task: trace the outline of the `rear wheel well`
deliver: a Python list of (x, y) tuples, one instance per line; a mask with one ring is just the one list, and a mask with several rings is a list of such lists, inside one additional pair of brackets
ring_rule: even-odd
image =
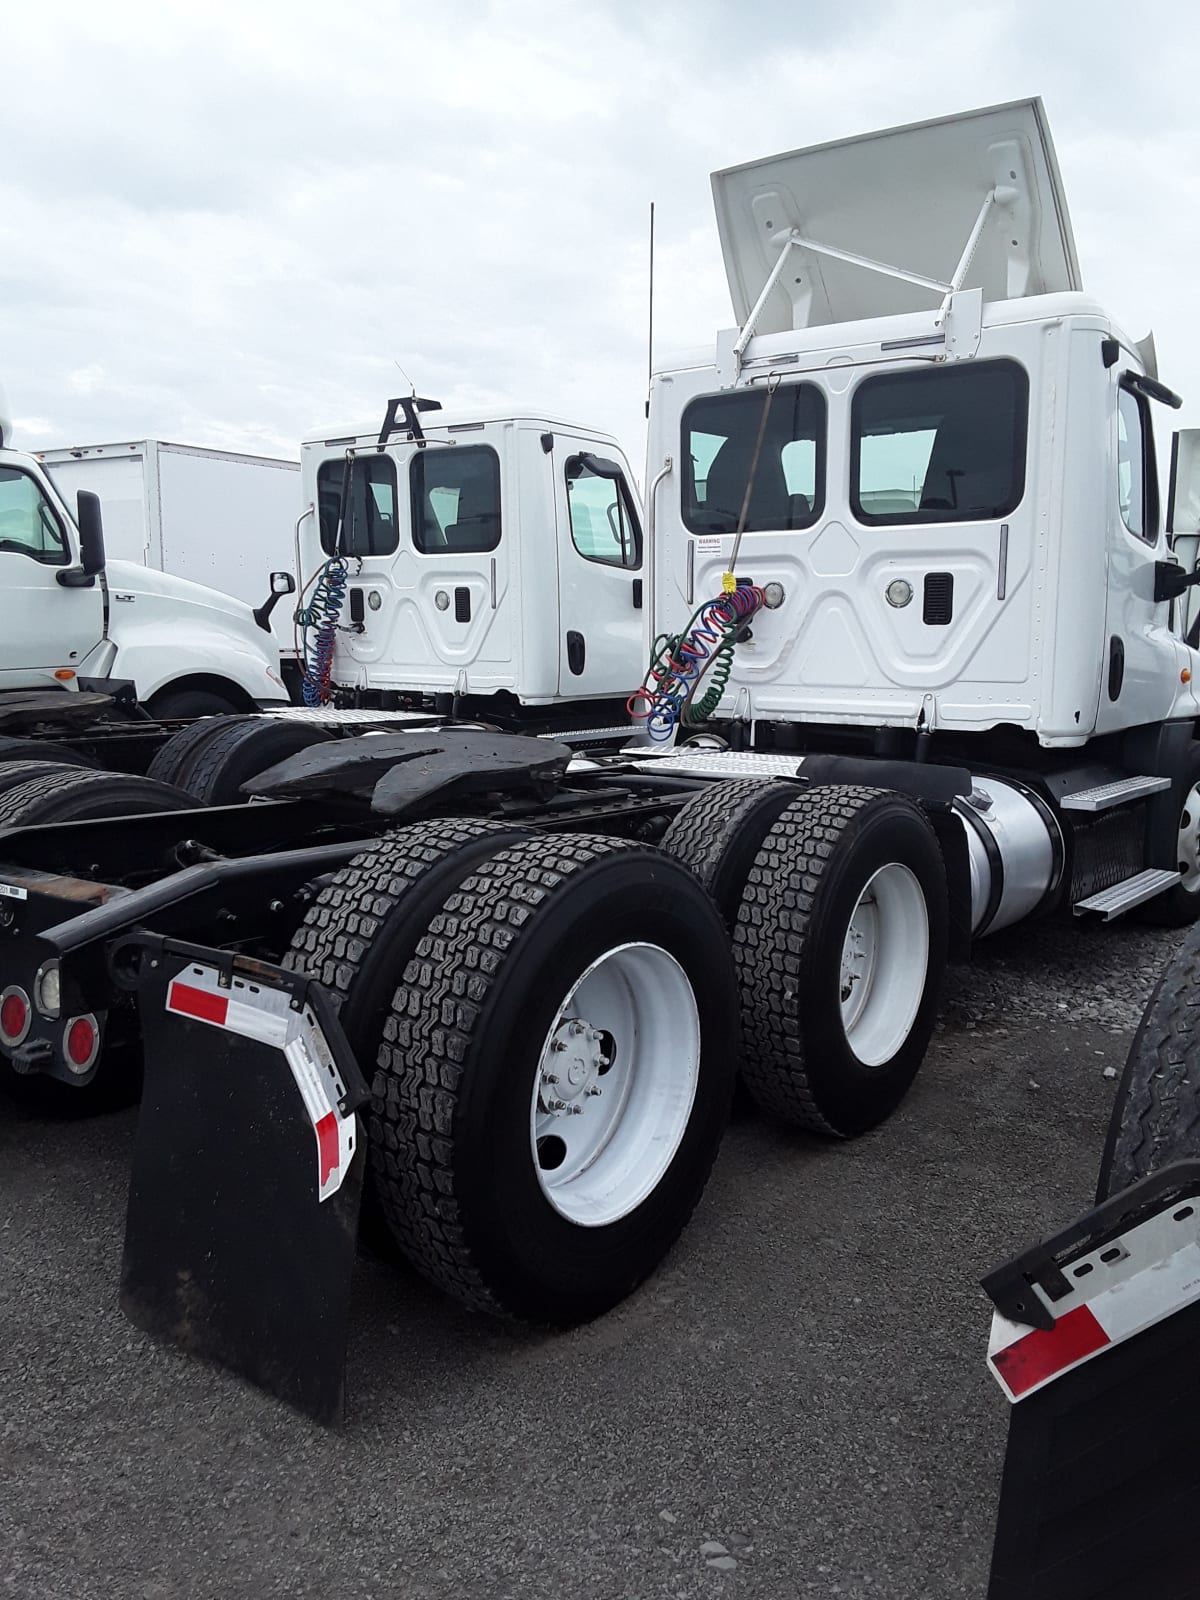
[(233, 681), (216, 674), (194, 673), (170, 680), (159, 687), (147, 702), (148, 709), (154, 714), (155, 703), (187, 692), (202, 692), (216, 695), (227, 701), (236, 710), (249, 712), (257, 709), (256, 703), (246, 691)]

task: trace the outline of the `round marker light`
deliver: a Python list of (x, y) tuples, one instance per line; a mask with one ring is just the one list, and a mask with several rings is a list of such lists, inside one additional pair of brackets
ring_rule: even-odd
[(381, 608), (382, 602), (381, 594), (375, 590), (369, 590), (367, 598), (367, 604), (371, 610), (377, 611)]
[(77, 1075), (83, 1075), (92, 1067), (98, 1055), (100, 1043), (100, 1029), (96, 1018), (93, 1013), (69, 1019), (63, 1034), (63, 1050), (69, 1069)]
[(444, 611), (448, 609), (450, 602), (448, 593), (444, 590), (438, 590), (435, 594), (434, 599), (435, 605), (439, 610)]
[(782, 584), (776, 581), (772, 581), (765, 585), (763, 592), (765, 606), (769, 609), (776, 609), (781, 606), (785, 597), (785, 592)]
[(889, 584), (886, 590), (886, 597), (889, 604), (895, 608), (902, 608), (908, 605), (913, 597), (912, 585), (905, 579), (896, 579)]
[(41, 1015), (49, 1020), (57, 1020), (61, 1010), (61, 972), (57, 962), (53, 961), (45, 964), (39, 969), (34, 982), (34, 1002)]
[(24, 1042), (33, 1019), (28, 995), (19, 986), (11, 986), (0, 992), (0, 1045), (12, 1049)]

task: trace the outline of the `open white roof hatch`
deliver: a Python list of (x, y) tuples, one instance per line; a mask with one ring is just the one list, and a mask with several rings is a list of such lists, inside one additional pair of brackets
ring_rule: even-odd
[(712, 176), (715, 210), (735, 313), (745, 336), (938, 308), (952, 291), (979, 289), (985, 302), (1081, 288), (1081, 282), (1065, 195), (1041, 99), (1030, 99), (830, 143), (719, 171)]

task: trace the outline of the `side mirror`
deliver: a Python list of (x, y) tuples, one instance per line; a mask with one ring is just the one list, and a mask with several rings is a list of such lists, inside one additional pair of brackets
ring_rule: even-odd
[(624, 475), (623, 469), (619, 463), (609, 458), (601, 457), (591, 453), (583, 453), (578, 458), (580, 464), (596, 477), (616, 481), (621, 480)]
[(292, 573), (285, 571), (272, 571), (269, 578), (270, 590), (268, 598), (264, 604), (254, 609), (253, 614), (256, 624), (265, 631), (270, 632), (270, 615), (281, 597), (295, 593), (296, 583)]
[(93, 577), (103, 572), (105, 565), (105, 551), (100, 498), (92, 491), (80, 490), (77, 496), (77, 518), (80, 536), (81, 569), (84, 575)]

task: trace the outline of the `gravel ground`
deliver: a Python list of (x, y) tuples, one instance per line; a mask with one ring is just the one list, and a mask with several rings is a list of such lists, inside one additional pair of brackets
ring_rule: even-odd
[(989, 1313), (976, 1280), (1003, 1255), (1088, 1203), (1118, 1067), (1147, 994), (1179, 936), (1116, 926), (998, 935), (971, 969), (953, 973), (943, 1022), (916, 1089), (889, 1125), (850, 1146), (828, 1147), (741, 1115), (728, 1135), (711, 1187), (685, 1239), (653, 1281), (616, 1313), (567, 1337), (519, 1337), (459, 1312), (417, 1279), (361, 1259), (352, 1304), (350, 1421), (326, 1433), (223, 1374), (154, 1346), (121, 1318), (114, 1297), (132, 1113), (79, 1125), (49, 1124), (4, 1110), (0, 1138), (0, 1591), (29, 1600), (263, 1600), (276, 1596), (460, 1600), (829, 1596), (940, 1600), (982, 1595), (1006, 1425), (1005, 1407), (983, 1364)]

